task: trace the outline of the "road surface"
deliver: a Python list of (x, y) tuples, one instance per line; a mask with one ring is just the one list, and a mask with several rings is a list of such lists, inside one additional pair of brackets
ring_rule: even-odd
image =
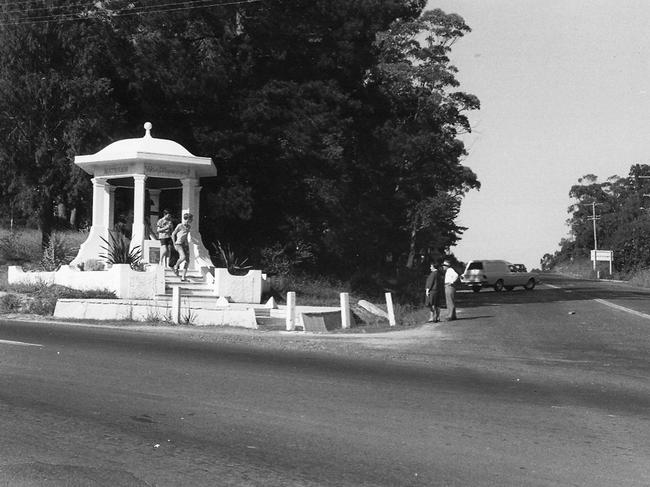
[(459, 293), (460, 319), (455, 322), (425, 325), (388, 333), (318, 335), (240, 330), (125, 328), (1, 321), (0, 330), (0, 485), (15, 486), (462, 486), (650, 486), (650, 294), (624, 285), (549, 278), (534, 291)]

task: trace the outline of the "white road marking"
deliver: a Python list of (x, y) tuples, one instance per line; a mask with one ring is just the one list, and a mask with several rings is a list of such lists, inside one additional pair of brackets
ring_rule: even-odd
[[(650, 315), (646, 313), (641, 312), (619, 305), (603, 299), (596, 298), (592, 300), (594, 301), (617, 310), (626, 312), (646, 319), (650, 319)], [(544, 283), (545, 285), (555, 289), (563, 290), (568, 293), (569, 291), (561, 287), (546, 283)]]
[(543, 283), (544, 286), (547, 286), (556, 289), (565, 290), (565, 289), (555, 285), (547, 283)]
[(23, 346), (32, 346), (41, 347), (44, 345), (31, 343), (24, 342), (12, 341), (4, 340), (0, 340), (0, 344), (16, 345)]
[(645, 313), (640, 312), (629, 308), (624, 307), (602, 299), (593, 299), (597, 302), (618, 310), (626, 312), (643, 318), (650, 319), (650, 315)]

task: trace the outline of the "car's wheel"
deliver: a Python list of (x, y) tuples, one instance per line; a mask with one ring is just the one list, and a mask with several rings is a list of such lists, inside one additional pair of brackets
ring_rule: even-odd
[(494, 290), (498, 292), (501, 292), (504, 288), (504, 284), (503, 280), (500, 279), (496, 281), (494, 285)]
[(472, 291), (476, 293), (480, 292), (481, 288), (480, 286), (473, 286), (472, 289)]
[(506, 291), (512, 291), (514, 288), (514, 286), (505, 286)]
[(530, 278), (524, 286), (525, 289), (528, 290), (532, 290), (535, 288), (536, 282), (534, 278)]

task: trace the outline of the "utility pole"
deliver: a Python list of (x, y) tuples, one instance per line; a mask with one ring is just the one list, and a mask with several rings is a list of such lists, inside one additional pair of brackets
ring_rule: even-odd
[(596, 200), (591, 203), (587, 204), (583, 204), (584, 207), (588, 205), (592, 207), (592, 216), (588, 217), (587, 220), (592, 220), (593, 224), (594, 249), (593, 269), (597, 274), (597, 278), (600, 278), (600, 273), (597, 269), (597, 262), (596, 255), (598, 247), (597, 238), (597, 231), (596, 222), (601, 217), (596, 215), (596, 205), (600, 205), (602, 203), (596, 203)]
[(592, 216), (588, 219), (592, 220), (593, 224), (594, 246), (594, 250), (598, 250), (597, 237), (597, 233), (596, 220), (600, 219), (600, 216), (596, 216), (596, 201), (592, 202)]

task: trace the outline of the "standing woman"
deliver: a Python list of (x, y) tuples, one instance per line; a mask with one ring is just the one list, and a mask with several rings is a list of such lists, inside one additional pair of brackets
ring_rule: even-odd
[(183, 216), (183, 221), (177, 225), (172, 234), (172, 239), (175, 249), (179, 254), (179, 258), (173, 269), (175, 273), (178, 277), (179, 273), (180, 265), (184, 263), (181, 281), (187, 281), (186, 277), (188, 265), (189, 253), (189, 245), (188, 238), (193, 218), (192, 214), (186, 212)]
[(171, 236), (173, 228), (173, 224), (169, 210), (165, 209), (163, 212), (163, 217), (158, 220), (157, 225), (157, 232), (161, 247), (159, 264), (168, 267), (169, 256), (171, 252), (172, 241)]
[(439, 322), (440, 316), (440, 312), (444, 298), (444, 273), (439, 268), (439, 262), (438, 265), (431, 263), (430, 268), (430, 273), (426, 281), (425, 291), (426, 297), (426, 304), (431, 310), (428, 322)]

